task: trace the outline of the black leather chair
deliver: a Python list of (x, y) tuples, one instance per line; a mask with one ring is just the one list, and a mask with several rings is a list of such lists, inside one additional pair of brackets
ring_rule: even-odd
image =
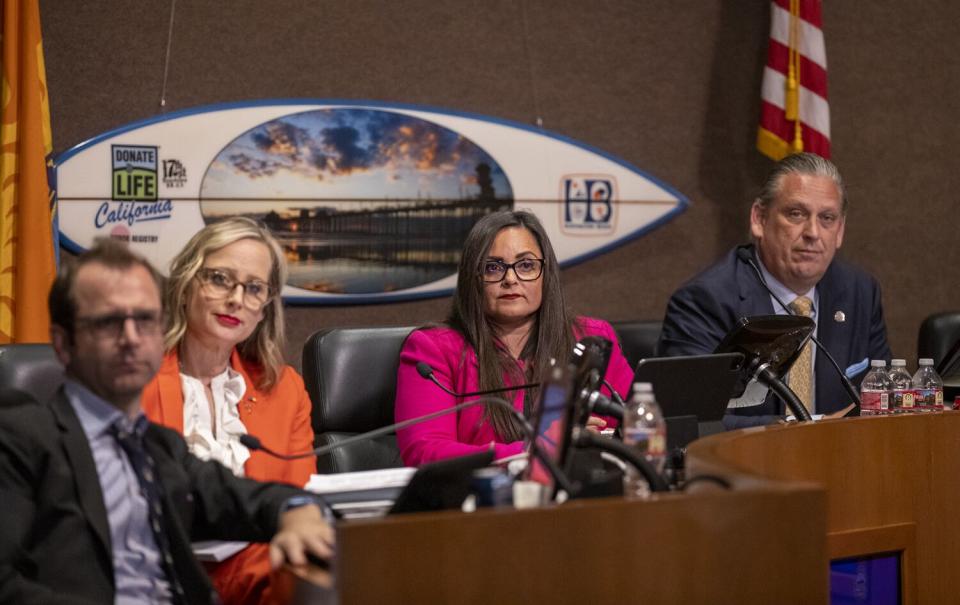
[(618, 336), (625, 356), (633, 368), (642, 359), (657, 356), (656, 347), (662, 328), (662, 322), (658, 320), (646, 320), (642, 321), (623, 321), (611, 323)]
[(48, 401), (64, 381), (64, 370), (50, 345), (46, 344), (13, 344), (9, 345), (0, 345), (0, 388), (16, 389), (29, 394), (39, 402)]
[(960, 340), (960, 311), (938, 313), (928, 316), (921, 324), (918, 337), (918, 358), (932, 358), (936, 367), (943, 369), (942, 365), (946, 361), (945, 358)]
[[(312, 422), (318, 447), (336, 443), (357, 434), (392, 424), (394, 420), (394, 403), (399, 355), (403, 342), (413, 327), (375, 327), (371, 328), (337, 328), (320, 330), (307, 339), (303, 350), (302, 369), (306, 387), (312, 401)], [(318, 459), (318, 473), (330, 473), (367, 470), (404, 466), (393, 434), (341, 447)]]

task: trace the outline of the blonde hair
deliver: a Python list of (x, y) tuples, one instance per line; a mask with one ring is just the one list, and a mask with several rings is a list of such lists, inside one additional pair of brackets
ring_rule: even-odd
[(269, 391), (277, 382), (285, 364), (282, 352), (285, 340), (283, 306), (280, 291), (287, 278), (286, 262), (280, 246), (269, 230), (250, 218), (242, 217), (233, 217), (209, 224), (194, 235), (180, 253), (171, 261), (170, 272), (164, 294), (164, 301), (167, 312), (167, 324), (164, 335), (165, 348), (168, 352), (179, 346), (187, 330), (186, 296), (190, 284), (204, 264), (207, 256), (228, 245), (243, 239), (251, 239), (263, 243), (270, 252), (272, 266), (268, 282), (274, 297), (263, 309), (264, 315), (250, 336), (236, 347), (242, 359), (254, 362), (260, 366), (262, 372), (252, 377), (258, 389)]

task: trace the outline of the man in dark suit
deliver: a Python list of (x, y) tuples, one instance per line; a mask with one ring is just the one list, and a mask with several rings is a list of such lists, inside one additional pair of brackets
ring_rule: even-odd
[[(811, 316), (817, 324), (816, 336), (835, 358), (848, 378), (858, 385), (869, 365), (869, 359), (890, 359), (879, 286), (871, 276), (834, 257), (843, 242), (847, 202), (841, 177), (834, 164), (814, 154), (804, 153), (783, 158), (774, 168), (750, 212), (750, 231), (755, 244), (738, 247), (726, 255), (722, 260), (682, 286), (669, 300), (658, 348), (659, 354), (669, 356), (711, 353), (741, 317), (787, 313), (765, 289), (747, 259), (753, 259), (774, 293), (797, 313)], [(842, 410), (852, 401), (825, 355), (810, 342), (792, 367), (790, 385), (811, 412), (829, 414)], [(734, 415), (755, 417), (747, 421), (728, 416), (725, 422), (729, 427), (778, 421), (786, 410), (778, 397), (760, 394), (761, 405), (730, 409)], [(806, 357), (806, 370), (797, 370)]]
[(271, 542), (271, 562), (305, 563), (308, 553), (325, 559), (332, 555), (333, 531), (307, 493), (293, 487), (235, 478), (228, 468), (192, 457), (179, 434), (146, 421), (139, 407), (141, 390), (158, 369), (163, 354), (162, 315), (159, 278), (147, 262), (112, 241), (94, 247), (58, 276), (50, 295), (52, 345), (66, 369), (66, 382), (50, 402), (38, 403), (21, 394), (0, 393), (0, 603), (208, 603), (218, 601), (205, 574), (191, 553), (190, 540), (219, 539)]

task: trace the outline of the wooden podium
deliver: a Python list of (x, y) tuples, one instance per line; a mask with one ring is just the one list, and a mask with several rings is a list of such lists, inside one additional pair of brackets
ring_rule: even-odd
[(960, 411), (896, 416), (847, 419), (798, 425), (736, 431), (713, 436), (693, 443), (688, 450), (688, 467), (690, 474), (713, 472), (737, 478), (740, 483), (760, 478), (812, 482), (827, 488), (827, 549), (831, 560), (875, 553), (900, 553), (903, 605), (960, 602), (960, 535), (959, 522), (952, 517), (960, 503)]
[(827, 603), (826, 504), (824, 490), (809, 484), (790, 484), (757, 479), (741, 484), (729, 492), (700, 481), (693, 493), (663, 495), (647, 501), (618, 499), (574, 501), (535, 510), (483, 509), (473, 513), (448, 512), (405, 515), (375, 520), (345, 522), (337, 526), (337, 556), (332, 575), (308, 569), (288, 569), (284, 571), (291, 603), (363, 604), (410, 603), (506, 604), (575, 603), (714, 604)]

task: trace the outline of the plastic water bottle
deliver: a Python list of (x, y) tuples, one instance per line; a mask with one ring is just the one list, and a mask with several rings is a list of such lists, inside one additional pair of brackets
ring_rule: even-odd
[(911, 375), (906, 369), (906, 361), (903, 359), (893, 359), (891, 362), (891, 369), (889, 375), (892, 385), (892, 393), (891, 408), (894, 413), (908, 413), (915, 412), (915, 398), (913, 388), (913, 380)]
[(933, 359), (923, 357), (919, 362), (919, 367), (912, 380), (915, 393), (916, 406), (923, 411), (938, 411), (943, 409), (943, 383), (933, 366)]
[(867, 416), (885, 414), (890, 413), (890, 394), (892, 390), (892, 384), (886, 370), (886, 362), (882, 360), (872, 360), (870, 370), (861, 383), (861, 416)]
[[(634, 383), (632, 390), (632, 395), (625, 408), (623, 423), (623, 441), (648, 461), (657, 473), (662, 473), (666, 457), (666, 424), (660, 408), (657, 403), (650, 383)], [(624, 479), (624, 489), (625, 495), (648, 497), (651, 491), (647, 482), (639, 472), (628, 464)]]

